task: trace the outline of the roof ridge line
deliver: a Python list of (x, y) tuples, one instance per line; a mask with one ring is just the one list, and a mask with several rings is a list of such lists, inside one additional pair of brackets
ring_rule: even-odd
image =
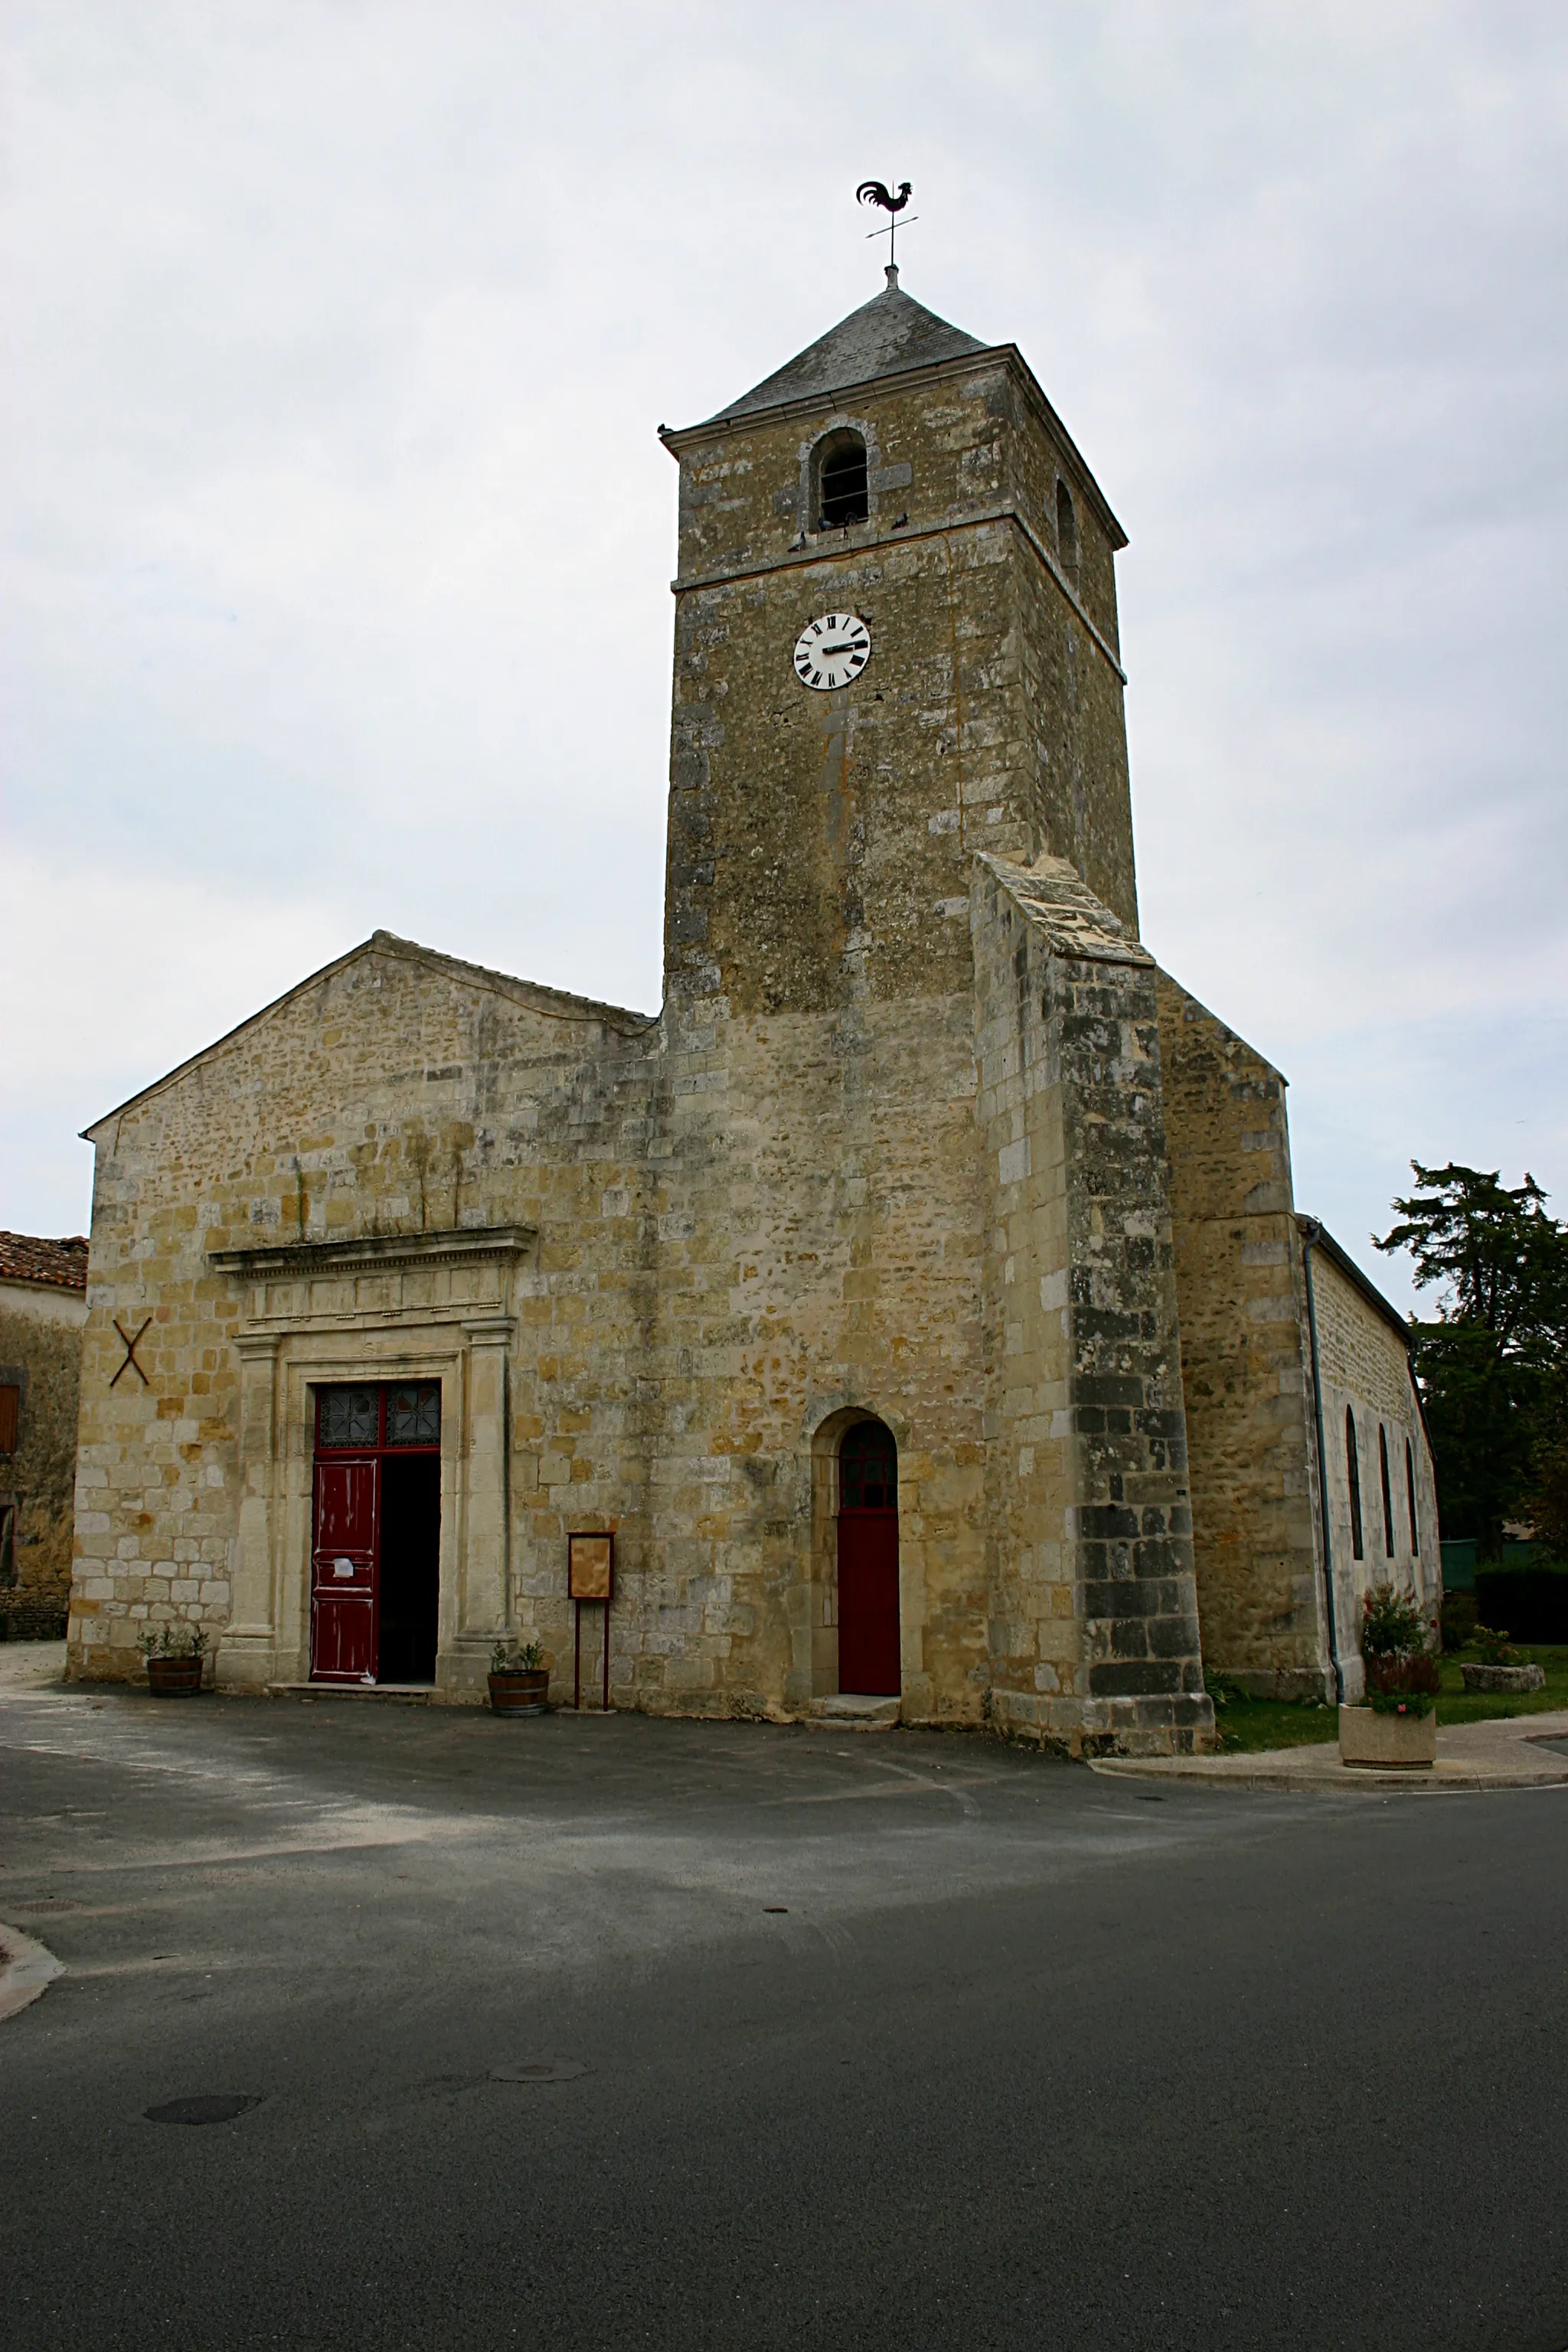
[(549, 1018), (616, 1025), (603, 1016), (615, 1015), (637, 1026), (619, 1032), (633, 1036), (658, 1024), (660, 1014), (639, 1014), (631, 1009), (602, 1003), (468, 962), (379, 927), (371, 935), (295, 983), (117, 1105), (94, 1118), (80, 1133), (81, 1139), (92, 1140), (95, 1130), (164, 1090), (212, 1056), (268, 1020), (310, 989), (332, 978), (355, 960), (372, 952), (388, 953), (467, 977), (498, 991), (527, 991), (585, 1008), (580, 1013), (554, 1013), (536, 1003), (531, 1007)]

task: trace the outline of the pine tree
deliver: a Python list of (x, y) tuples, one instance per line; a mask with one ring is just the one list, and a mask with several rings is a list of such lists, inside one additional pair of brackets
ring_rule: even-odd
[(1382, 1251), (1409, 1250), (1417, 1287), (1439, 1291), (1435, 1320), (1412, 1319), (1415, 1363), (1436, 1458), (1440, 1517), (1449, 1534), (1476, 1536), (1484, 1559), (1500, 1556), (1503, 1521), (1523, 1512), (1546, 1456), (1563, 1432), (1568, 1401), (1568, 1233), (1546, 1210), (1547, 1196), (1528, 1173), (1521, 1186), (1504, 1187), (1497, 1171), (1479, 1171), (1457, 1163), (1433, 1170), (1413, 1161), (1416, 1190), (1393, 1203), (1402, 1221), (1373, 1244)]

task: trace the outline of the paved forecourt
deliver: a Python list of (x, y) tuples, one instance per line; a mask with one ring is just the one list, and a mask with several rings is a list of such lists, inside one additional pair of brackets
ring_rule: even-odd
[(476, 1710), (213, 1698), (163, 1704), (129, 1689), (60, 1685), (7, 1659), (0, 1731), (8, 1820), (0, 1916), (58, 1958), (64, 1972), (0, 2028), (0, 2259), (7, 2351), (451, 2343), (788, 2347), (818, 2334), (866, 2347), (1121, 2346), (1528, 2351), (1568, 2341), (1564, 2227), (1552, 2165), (1568, 2038), (1559, 1990), (1568, 1934), (1567, 1792), (1552, 1786), (1454, 1794), (1441, 1806), (1111, 1778), (971, 1735), (583, 1717), (506, 1723)]

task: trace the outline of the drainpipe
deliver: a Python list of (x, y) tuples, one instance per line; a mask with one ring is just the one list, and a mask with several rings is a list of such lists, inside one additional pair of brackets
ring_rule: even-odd
[(1335, 1677), (1337, 1703), (1344, 1705), (1344, 1675), (1339, 1654), (1332, 1570), (1330, 1501), (1320, 1370), (1319, 1347), (1311, 1265), (1311, 1251), (1322, 1230), (1318, 1220), (1299, 1215), (1296, 1221), (1303, 1243), (1302, 1260), (1308, 1313), (1310, 1362), (1319, 1475), (1323, 1564), (1329, 1647)]

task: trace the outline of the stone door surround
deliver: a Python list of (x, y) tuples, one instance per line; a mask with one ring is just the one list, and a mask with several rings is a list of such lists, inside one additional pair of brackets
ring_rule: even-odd
[(248, 1306), (233, 1341), (240, 1366), (240, 1504), (231, 1621), (221, 1638), (216, 1669), (219, 1686), (252, 1690), (308, 1678), (314, 1385), (331, 1382), (438, 1380), (442, 1386), (440, 1590), (437, 1688), (452, 1696), (479, 1695), (493, 1639), (510, 1622), (508, 1391), (517, 1280), (534, 1255), (536, 1229), (519, 1223), (210, 1252), (213, 1271), (246, 1286)]

